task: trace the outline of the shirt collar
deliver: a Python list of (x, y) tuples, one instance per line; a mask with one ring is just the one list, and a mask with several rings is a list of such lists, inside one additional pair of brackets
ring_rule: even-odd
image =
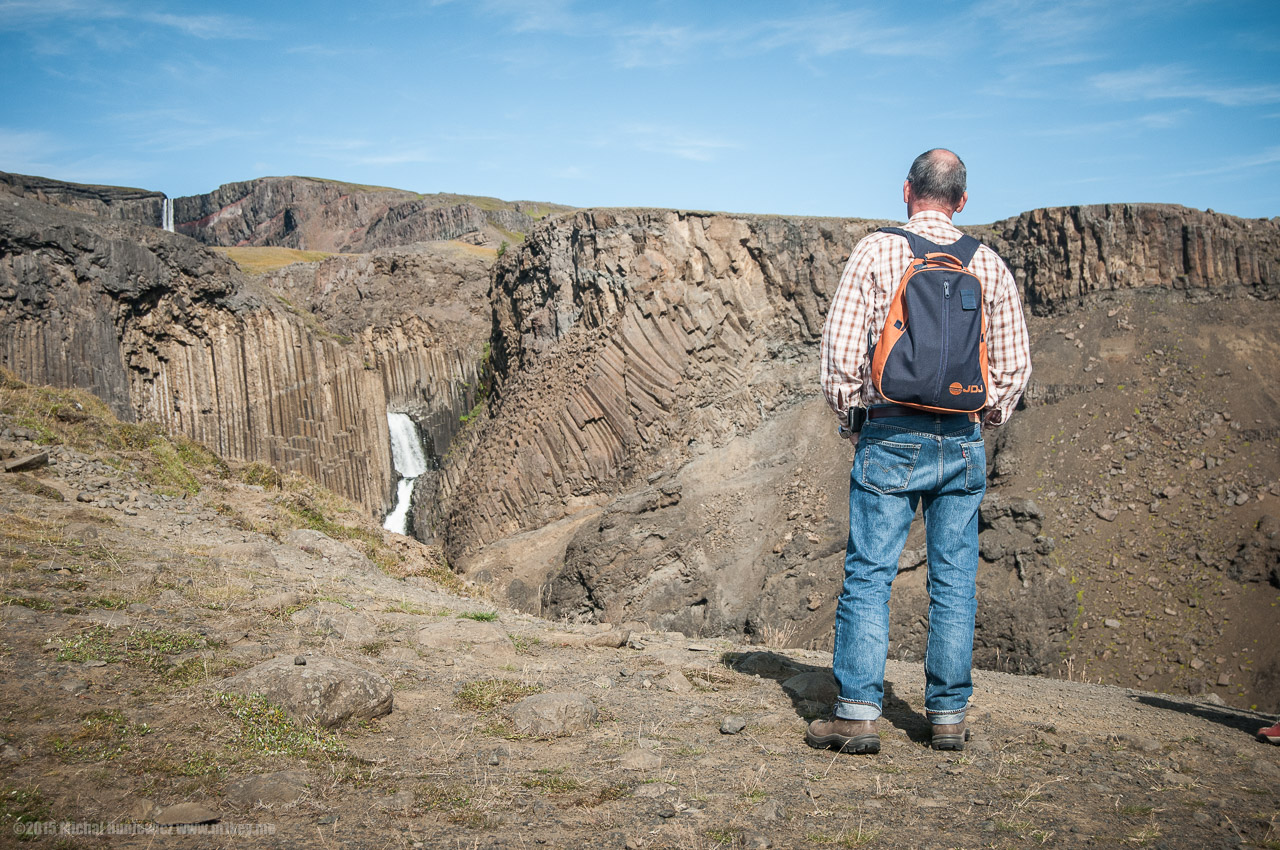
[(908, 223), (912, 223), (929, 221), (941, 223), (954, 226), (952, 220), (942, 212), (933, 210), (924, 210), (917, 213), (910, 218)]

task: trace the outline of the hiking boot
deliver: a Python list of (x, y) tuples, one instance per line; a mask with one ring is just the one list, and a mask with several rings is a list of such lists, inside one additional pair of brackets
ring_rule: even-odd
[(932, 732), (931, 747), (936, 750), (946, 750), (959, 751), (964, 749), (964, 744), (969, 738), (969, 731), (963, 721), (957, 724), (936, 724), (932, 726)]
[(1272, 726), (1259, 729), (1257, 733), (1257, 738), (1261, 741), (1268, 742), (1272, 744), (1280, 744), (1280, 721)]
[(880, 738), (876, 730), (876, 720), (849, 720), (836, 717), (827, 720), (816, 720), (810, 723), (806, 732), (806, 741), (811, 747), (818, 748), (836, 747), (840, 752), (854, 754), (874, 754), (880, 751)]

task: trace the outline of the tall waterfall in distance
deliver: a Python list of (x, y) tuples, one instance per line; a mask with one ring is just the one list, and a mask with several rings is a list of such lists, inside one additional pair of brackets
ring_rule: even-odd
[(415, 479), (427, 470), (427, 460), (416, 425), (408, 415), (401, 413), (387, 412), (393, 461), (396, 470), (401, 476), (397, 489), (397, 500), (394, 510), (386, 516), (383, 528), (399, 534), (407, 534), (407, 521)]
[(170, 232), (175, 232), (174, 219), (174, 209), (172, 199), (165, 197), (162, 201), (162, 221), (161, 225), (164, 230)]

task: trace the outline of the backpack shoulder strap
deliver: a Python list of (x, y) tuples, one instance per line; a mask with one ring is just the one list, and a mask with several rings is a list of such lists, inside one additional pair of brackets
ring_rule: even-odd
[(899, 227), (882, 227), (877, 231), (904, 237), (908, 240), (913, 256), (922, 258), (931, 253), (944, 253), (955, 257), (960, 261), (962, 266), (967, 266), (983, 243), (975, 238), (967, 235), (962, 235), (960, 239), (946, 245), (940, 245), (920, 235)]

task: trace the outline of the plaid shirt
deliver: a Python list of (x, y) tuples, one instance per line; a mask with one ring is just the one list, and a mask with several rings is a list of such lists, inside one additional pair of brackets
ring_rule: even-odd
[[(873, 233), (858, 243), (847, 262), (825, 322), (821, 344), (821, 385), (830, 406), (843, 421), (849, 407), (887, 403), (870, 382), (870, 346), (880, 335), (895, 290), (912, 257), (907, 239), (891, 234)], [(1007, 421), (1030, 380), (1031, 366), (1028, 337), (1020, 296), (1009, 268), (992, 249), (982, 245), (968, 267), (982, 282), (986, 315), (989, 379), (983, 426), (994, 427)], [(963, 236), (944, 213), (924, 210), (911, 217), (903, 227), (938, 244), (947, 245)]]

